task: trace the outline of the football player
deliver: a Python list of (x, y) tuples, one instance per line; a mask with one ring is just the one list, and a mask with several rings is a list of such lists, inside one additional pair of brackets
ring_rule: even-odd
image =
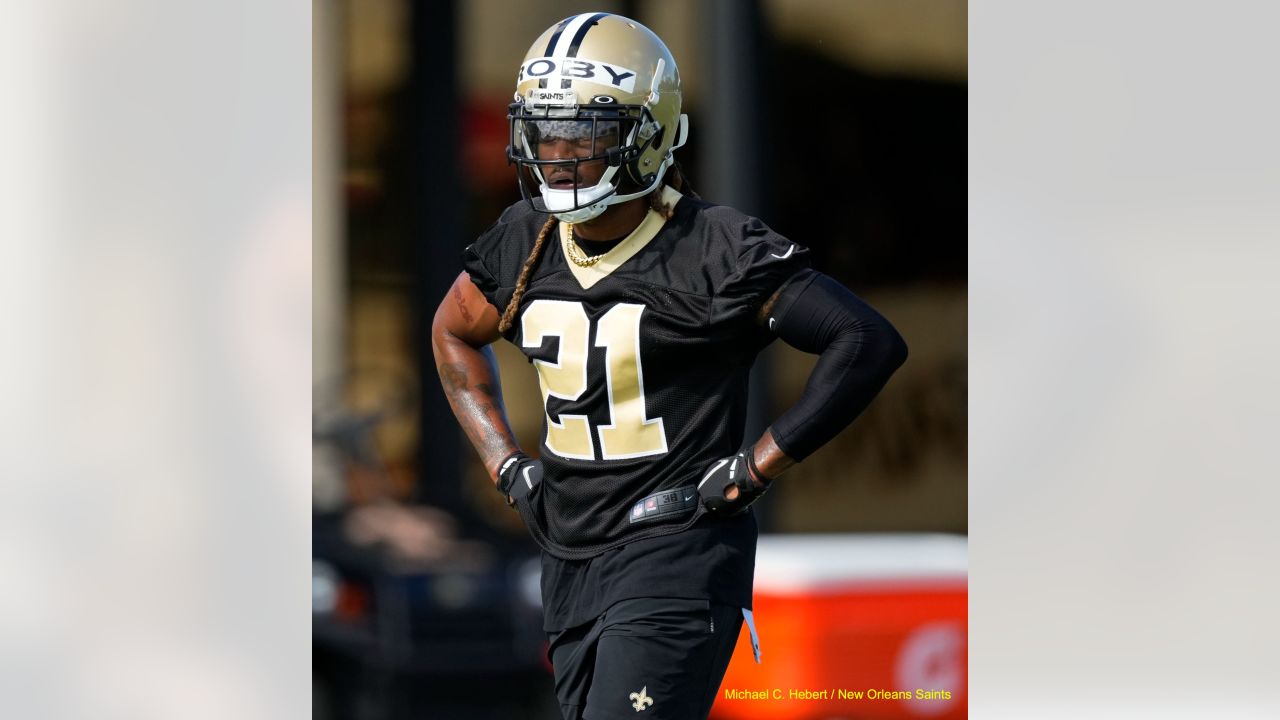
[[(507, 150), (525, 200), (509, 208), (464, 252), (463, 271), (436, 312), (432, 336), (437, 367), (450, 404), (501, 493), (517, 509), (542, 552), (542, 595), (556, 690), (566, 720), (634, 717), (691, 719), (707, 717), (745, 617), (749, 627), (757, 525), (750, 508), (786, 469), (829, 441), (867, 406), (907, 355), (902, 338), (882, 316), (833, 279), (809, 268), (809, 250), (739, 211), (703, 201), (690, 190), (672, 156), (689, 134), (676, 62), (662, 41), (642, 24), (614, 14), (590, 13), (566, 18), (537, 37), (519, 69)], [(799, 401), (774, 421), (761, 437), (744, 438), (748, 374), (757, 353), (775, 338), (820, 357)], [(543, 438), (537, 452), (523, 452), (508, 425), (491, 344), (502, 337), (522, 350), (537, 369), (546, 414)]]

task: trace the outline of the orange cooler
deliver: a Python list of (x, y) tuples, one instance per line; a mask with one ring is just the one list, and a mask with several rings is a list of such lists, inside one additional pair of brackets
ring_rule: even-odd
[(942, 720), (967, 717), (967, 539), (961, 535), (762, 535), (758, 548), (753, 615), (761, 646), (762, 664), (756, 664), (746, 624), (710, 717), (719, 720), (844, 720), (882, 718), (936, 718)]

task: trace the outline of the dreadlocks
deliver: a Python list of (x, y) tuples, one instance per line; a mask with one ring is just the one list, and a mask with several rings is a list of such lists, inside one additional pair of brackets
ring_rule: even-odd
[(514, 317), (527, 285), (528, 278), (539, 260), (546, 242), (546, 238), (556, 223), (554, 216), (549, 216), (541, 229), (530, 253), (523, 265), (511, 300), (505, 310), (499, 324), (499, 331), (505, 334), (510, 328), (514, 320)]

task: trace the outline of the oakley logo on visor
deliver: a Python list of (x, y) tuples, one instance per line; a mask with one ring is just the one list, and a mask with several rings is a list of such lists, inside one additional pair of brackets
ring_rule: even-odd
[(555, 81), (560, 80), (584, 80), (599, 84), (612, 86), (624, 92), (634, 92), (636, 75), (634, 71), (604, 62), (577, 58), (548, 58), (544, 57), (532, 60), (522, 65), (518, 74), (517, 84), (530, 79)]

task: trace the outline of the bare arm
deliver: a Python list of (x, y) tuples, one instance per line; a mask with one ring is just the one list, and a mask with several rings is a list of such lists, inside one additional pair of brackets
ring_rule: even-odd
[[(756, 468), (768, 478), (775, 479), (795, 464), (795, 460), (789, 457), (776, 445), (770, 429), (766, 429), (759, 440), (753, 445), (752, 450)], [(760, 478), (755, 478), (758, 482)]]
[(498, 367), (490, 344), (499, 339), (499, 313), (472, 282), (466, 272), (461, 272), (435, 313), (432, 328), (432, 346), (437, 369), (445, 393), (454, 413), (495, 484), (498, 467), (502, 460), (519, 449), (508, 420), (502, 399)]

